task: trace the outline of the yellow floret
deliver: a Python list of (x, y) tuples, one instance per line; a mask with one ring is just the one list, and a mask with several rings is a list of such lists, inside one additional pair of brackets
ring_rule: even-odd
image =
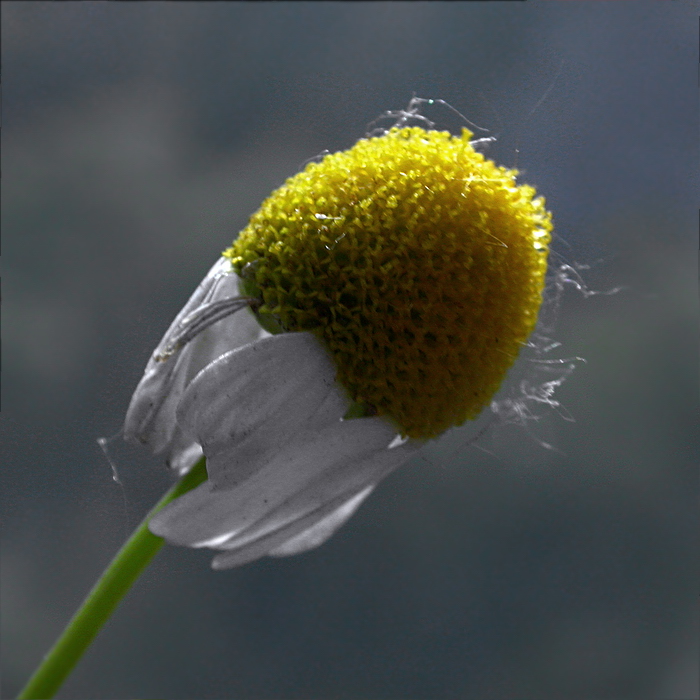
[(531, 186), (515, 184), (516, 171), (497, 166), (472, 148), (468, 129), (459, 136), (413, 127), (393, 129), (382, 136), (360, 140), (349, 150), (325, 156), (320, 163), (312, 163), (270, 195), (226, 254), (251, 293), (263, 301), (258, 313), (288, 331), (310, 331), (322, 340), (335, 359), (339, 379), (352, 398), (369, 412), (391, 417), (403, 434), (413, 438), (431, 438), (478, 415), (494, 395), (536, 323), (546, 272), (552, 217)]

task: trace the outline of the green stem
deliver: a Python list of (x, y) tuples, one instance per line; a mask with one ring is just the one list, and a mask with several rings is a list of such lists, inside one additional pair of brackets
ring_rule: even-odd
[(148, 529), (148, 523), (155, 513), (173, 500), (205, 481), (207, 477), (205, 461), (203, 457), (186, 475), (169, 490), (150, 512), (117, 554), (95, 585), (58, 640), (47, 654), (18, 697), (19, 700), (45, 700), (52, 698), (94, 639), (123, 597), (164, 543), (163, 539), (152, 534)]

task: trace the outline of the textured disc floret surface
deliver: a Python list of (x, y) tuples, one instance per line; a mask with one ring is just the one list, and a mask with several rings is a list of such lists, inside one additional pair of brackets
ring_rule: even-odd
[(472, 148), (468, 129), (459, 136), (412, 127), (392, 129), (381, 136), (360, 140), (349, 150), (325, 156), (288, 180), (265, 201), (226, 253), (248, 292), (263, 301), (257, 313), (288, 331), (310, 331), (322, 340), (336, 361), (338, 379), (365, 412), (388, 416), (405, 436), (426, 439), (477, 416), (492, 398), (535, 325), (543, 291), (552, 219), (532, 187), (515, 183), (517, 172), (496, 165)]

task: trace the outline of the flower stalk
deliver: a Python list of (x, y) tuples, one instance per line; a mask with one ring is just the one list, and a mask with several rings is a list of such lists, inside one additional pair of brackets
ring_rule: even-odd
[(47, 654), (18, 697), (21, 700), (45, 700), (53, 697), (111, 615), (121, 600), (163, 545), (165, 540), (152, 534), (148, 528), (149, 520), (167, 504), (204, 482), (207, 477), (205, 459), (201, 458), (197, 464), (165, 494), (144, 519), (129, 539), (121, 548), (95, 585), (58, 640)]

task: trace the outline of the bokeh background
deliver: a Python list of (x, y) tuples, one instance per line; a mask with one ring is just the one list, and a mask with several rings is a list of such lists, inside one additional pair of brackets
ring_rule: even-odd
[[(558, 357), (586, 358), (559, 391), (560, 412), (542, 405), (527, 427), (496, 425), (475, 444), (436, 445), (386, 481), (347, 526), (321, 549), (296, 558), (259, 561), (238, 570), (212, 573), (207, 552), (166, 547), (132, 590), (60, 693), (60, 698), (688, 698), (697, 697), (697, 466), (698, 462), (697, 279), (697, 9), (684, 2), (568, 3), (3, 3), (2, 8), (3, 131), (2, 642), (2, 696), (13, 698), (123, 540), (170, 482), (163, 464), (115, 437), (108, 450), (124, 487), (118, 486), (95, 438), (115, 435), (150, 352), (196, 284), (266, 195), (317, 153), (348, 148), (384, 110), (404, 108), (412, 95), (443, 99), (498, 138), (488, 155), (521, 171), (545, 196), (556, 218), (558, 260), (593, 266), (582, 274), (589, 289), (620, 293), (585, 297), (571, 287), (564, 296), (555, 333)], [(444, 108), (429, 113), (441, 128), (460, 129), (460, 119)]]

